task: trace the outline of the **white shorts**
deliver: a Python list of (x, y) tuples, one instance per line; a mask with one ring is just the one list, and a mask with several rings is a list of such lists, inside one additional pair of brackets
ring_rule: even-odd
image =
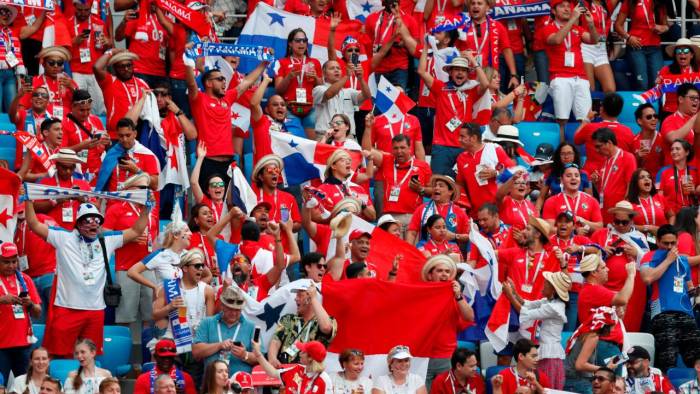
[(582, 56), (584, 64), (585, 63), (591, 64), (595, 67), (601, 66), (609, 63), (607, 51), (606, 44), (605, 42), (601, 42), (595, 45), (581, 44)]
[(554, 109), (556, 119), (561, 120), (569, 119), (572, 109), (576, 120), (582, 120), (587, 116), (592, 106), (592, 100), (590, 92), (590, 85), (588, 80), (578, 77), (557, 77), (551, 81), (549, 92), (553, 99)]

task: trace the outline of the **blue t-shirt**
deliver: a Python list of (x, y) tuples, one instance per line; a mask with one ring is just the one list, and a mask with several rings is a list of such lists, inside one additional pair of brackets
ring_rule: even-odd
[[(685, 313), (693, 317), (691, 301), (687, 293), (688, 288), (687, 283), (691, 280), (690, 267), (686, 256), (680, 256), (676, 262), (671, 264), (660, 278), (651, 285), (651, 318), (663, 312), (675, 311)], [(664, 260), (668, 252), (664, 249), (648, 253), (642, 263), (642, 269), (658, 267)], [(677, 276), (681, 278), (682, 292), (674, 291), (674, 282)], [(651, 255), (650, 260), (646, 257)]]
[[(252, 350), (252, 341), (254, 329), (254, 325), (241, 315), (239, 322), (229, 328), (221, 319), (222, 314), (220, 313), (213, 316), (207, 317), (201, 321), (194, 338), (193, 343), (217, 343), (228, 339), (234, 342), (239, 341), (250, 353)], [(252, 372), (252, 368), (249, 364), (229, 353), (225, 354), (218, 352), (206, 357), (205, 366), (223, 356), (228, 358), (229, 366), (229, 376), (238, 371)], [(254, 357), (251, 353), (248, 357)]]

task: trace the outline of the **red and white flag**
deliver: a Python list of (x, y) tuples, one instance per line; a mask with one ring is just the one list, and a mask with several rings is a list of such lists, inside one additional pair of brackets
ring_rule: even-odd
[(159, 191), (166, 185), (169, 184), (181, 185), (184, 189), (188, 189), (190, 185), (185, 155), (185, 140), (182, 131), (175, 133), (164, 133), (166, 153), (166, 163), (159, 176)]
[(56, 170), (55, 165), (50, 159), (50, 153), (43, 143), (39, 142), (35, 136), (25, 131), (18, 131), (14, 133), (14, 135), (17, 141), (21, 143), (27, 150), (31, 152), (35, 160), (39, 160), (42, 165), (48, 172), (49, 176), (53, 176)]
[(414, 101), (401, 90), (392, 84), (382, 75), (374, 93), (375, 104), (378, 110), (386, 116), (391, 123), (395, 123), (403, 118), (416, 104)]
[[(492, 111), (491, 108), (493, 100), (493, 96), (489, 90), (486, 90), (476, 101), (473, 106), (472, 113), (473, 121), (481, 126), (485, 126), (490, 120)], [(479, 89), (478, 85), (477, 87), (473, 89)]]
[(17, 219), (16, 211), (18, 206), (18, 197), (21, 180), (15, 173), (0, 167), (0, 242), (13, 242)]
[(503, 350), (509, 344), (509, 329), (511, 305), (509, 301), (503, 293), (498, 298), (495, 304), (485, 329), (485, 334), (491, 344), (496, 352)]

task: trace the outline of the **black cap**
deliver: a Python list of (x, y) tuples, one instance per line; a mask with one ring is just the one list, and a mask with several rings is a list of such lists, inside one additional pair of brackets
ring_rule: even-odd
[(88, 90), (80, 89), (73, 90), (72, 101), (73, 103), (85, 100), (91, 99), (91, 96)]
[(542, 143), (537, 146), (534, 157), (539, 160), (551, 160), (554, 153), (554, 148), (551, 144), (547, 143)]
[(640, 346), (633, 346), (633, 347), (629, 349), (627, 353), (631, 362), (632, 361), (639, 359), (643, 359), (650, 360), (651, 358), (649, 352), (644, 348)]

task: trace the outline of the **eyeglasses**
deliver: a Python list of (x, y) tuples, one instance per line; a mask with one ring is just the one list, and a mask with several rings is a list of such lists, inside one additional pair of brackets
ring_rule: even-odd
[(316, 263), (316, 265), (317, 265), (319, 269), (327, 269), (327, 264)]
[(55, 67), (63, 67), (64, 63), (64, 61), (62, 60), (48, 60), (45, 62), (48, 66)]
[(338, 126), (346, 124), (345, 121), (341, 120), (336, 120), (338, 121), (333, 121), (329, 122), (329, 126)]
[[(73, 104), (76, 105), (92, 104), (93, 100), (90, 98), (82, 100), (74, 101)], [(48, 98), (48, 95), (47, 96)]]
[(308, 42), (308, 38), (295, 38), (292, 40), (296, 43), (306, 43)]
[(630, 222), (630, 220), (624, 220), (614, 219), (613, 222), (616, 225), (625, 226), (629, 224)]
[(649, 114), (644, 117), (647, 120), (657, 119), (659, 118), (658, 114), (654, 113), (655, 114)]
[(196, 269), (196, 270), (200, 270), (204, 269), (204, 264), (202, 263), (199, 263), (195, 264), (187, 264), (187, 266), (190, 266)]
[(89, 217), (82, 219), (83, 222), (89, 224), (98, 224), (100, 223), (100, 219), (97, 217), (96, 217), (92, 216), (94, 217)]
[(11, 13), (10, 9), (6, 8), (2, 7), (4, 8), (0, 8), (0, 16), (7, 16), (11, 15), (12, 11)]
[(170, 94), (166, 91), (162, 90), (153, 90), (153, 93), (158, 97), (164, 97), (169, 95)]
[(49, 94), (48, 93), (34, 92), (33, 94), (32, 92), (32, 97), (37, 98), (42, 98), (47, 99), (49, 98)]
[(279, 167), (275, 166), (267, 166), (265, 169), (266, 173), (273, 175), (279, 174), (280, 172), (280, 171)]
[(222, 181), (223, 182), (210, 182), (209, 185), (211, 187), (224, 187), (225, 185), (226, 184)]
[(129, 62), (124, 62), (126, 63), (119, 63), (114, 65), (114, 68), (122, 69), (126, 69), (133, 68), (133, 63)]
[(245, 301), (242, 299), (223, 299), (224, 302), (228, 304), (241, 305), (243, 305)]
[(360, 53), (360, 50), (357, 48), (350, 48), (346, 50), (346, 52), (353, 53)]
[(675, 50), (675, 54), (687, 54), (691, 53), (691, 49), (686, 47), (682, 47), (684, 48), (676, 48)]
[(700, 96), (683, 96), (686, 98), (691, 101), (695, 102), (700, 101)]
[(210, 80), (214, 80), (220, 82), (225, 82), (226, 78), (224, 76), (220, 76), (218, 77), (214, 77), (207, 79)]

